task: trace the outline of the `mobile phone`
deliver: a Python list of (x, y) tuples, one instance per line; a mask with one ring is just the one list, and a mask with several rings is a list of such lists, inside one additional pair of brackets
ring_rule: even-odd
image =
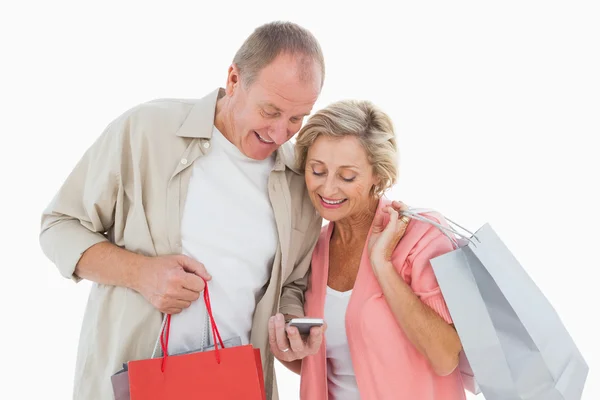
[(293, 318), (287, 325), (296, 327), (301, 335), (310, 335), (310, 329), (315, 326), (319, 327), (324, 324), (324, 320), (320, 318)]

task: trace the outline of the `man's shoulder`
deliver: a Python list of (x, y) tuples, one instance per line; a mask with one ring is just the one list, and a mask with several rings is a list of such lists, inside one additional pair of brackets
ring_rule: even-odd
[(160, 98), (156, 99), (150, 100), (139, 105), (147, 108), (160, 109), (175, 111), (183, 109), (189, 109), (197, 104), (201, 99), (189, 99), (167, 98)]
[(130, 119), (134, 120), (140, 123), (155, 122), (158, 120), (165, 120), (181, 121), (185, 120), (190, 112), (199, 100), (193, 99), (180, 99), (162, 98), (160, 99), (155, 99), (139, 104), (131, 109), (128, 114)]
[(308, 199), (308, 193), (305, 181), (304, 175), (294, 168), (290, 168), (290, 166), (286, 164), (286, 168), (285, 171), (287, 179), (288, 184), (292, 198), (299, 198)]
[[(288, 176), (288, 182), (291, 200), (291, 210), (294, 227), (299, 230), (305, 232), (314, 225), (315, 229), (320, 228), (320, 224), (321, 218), (314, 207), (309, 195), (305, 182), (304, 175), (298, 173), (287, 168), (286, 172)], [(318, 234), (317, 230), (311, 233)]]
[(218, 88), (202, 98), (196, 99), (168, 98), (157, 99), (146, 102), (139, 105), (132, 114), (130, 122), (134, 125), (137, 124), (145, 131), (156, 132), (163, 134), (167, 132), (177, 133), (178, 136), (189, 138), (195, 138), (199, 137), (210, 138), (214, 121), (215, 110), (216, 104), (222, 89)]
[(120, 128), (119, 130), (127, 137), (134, 139), (146, 140), (151, 138), (153, 140), (165, 140), (168, 138), (177, 139), (176, 134), (184, 124), (200, 100), (196, 99), (187, 99), (161, 98), (147, 101), (139, 104), (131, 108), (124, 113), (111, 124), (117, 123)]
[(285, 172), (292, 200), (292, 208), (299, 207), (309, 212), (310, 216), (316, 212), (315, 211), (309, 196), (305, 181), (304, 173), (297, 167), (295, 158), (294, 145), (292, 142), (287, 142), (278, 149), (282, 163), (285, 165)]

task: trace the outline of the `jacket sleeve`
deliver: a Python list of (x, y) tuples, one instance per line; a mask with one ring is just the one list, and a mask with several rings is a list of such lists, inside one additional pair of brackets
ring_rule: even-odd
[(300, 250), (300, 254), (294, 269), (284, 284), (281, 297), (279, 311), (281, 313), (300, 317), (304, 317), (304, 294), (308, 286), (308, 279), (313, 250), (317, 242), (321, 229), (321, 218), (316, 217), (310, 224), (304, 237), (304, 241)]
[(74, 273), (76, 265), (84, 252), (93, 245), (108, 240), (106, 232), (114, 225), (116, 199), (121, 188), (120, 177), (124, 163), (123, 156), (123, 142), (128, 130), (129, 113), (125, 113), (110, 124), (96, 141), (85, 153), (64, 182), (42, 215), (39, 239), (41, 247), (46, 256), (54, 263), (63, 276), (77, 282), (81, 279)]
[(453, 246), (450, 240), (435, 227), (430, 227), (426, 235), (428, 240), (426, 245), (413, 257), (409, 258), (411, 283), (411, 288), (418, 297), (448, 323), (452, 325), (452, 319), (433, 270), (430, 260), (453, 250)]

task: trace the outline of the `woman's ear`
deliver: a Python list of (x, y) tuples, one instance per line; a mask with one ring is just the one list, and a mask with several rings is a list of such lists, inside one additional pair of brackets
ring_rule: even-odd
[(382, 190), (381, 181), (382, 180), (378, 177), (376, 177), (370, 191), (371, 195), (375, 196), (376, 195), (380, 195)]

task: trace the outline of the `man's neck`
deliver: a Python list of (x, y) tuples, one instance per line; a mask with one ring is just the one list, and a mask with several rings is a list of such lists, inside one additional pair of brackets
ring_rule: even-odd
[(233, 140), (231, 136), (232, 128), (230, 106), (228, 99), (225, 95), (224, 90), (220, 90), (215, 109), (214, 125), (221, 133), (226, 139), (237, 147), (239, 147), (237, 143)]

